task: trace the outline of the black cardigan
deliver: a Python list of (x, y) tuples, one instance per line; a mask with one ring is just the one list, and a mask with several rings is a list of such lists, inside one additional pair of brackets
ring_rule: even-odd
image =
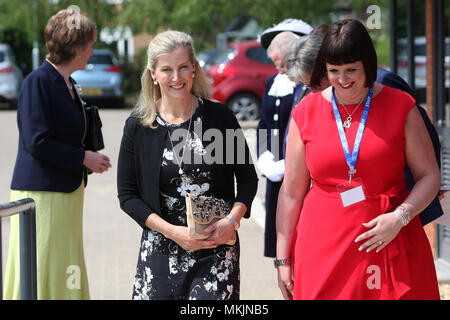
[[(117, 179), (118, 193), (121, 209), (133, 218), (141, 227), (145, 228), (145, 222), (151, 213), (161, 214), (159, 189), (160, 171), (164, 147), (168, 131), (166, 127), (153, 123), (158, 126), (154, 129), (140, 125), (140, 119), (130, 116), (126, 121), (119, 154)], [(218, 129), (223, 137), (223, 161), (216, 161), (212, 166), (212, 175), (214, 183), (212, 194), (217, 197), (235, 202), (242, 202), (248, 207), (244, 217), (249, 219), (251, 205), (257, 189), (258, 179), (251, 158), (247, 143), (243, 146), (238, 146), (236, 138), (230, 139), (231, 133), (240, 128), (239, 124), (232, 112), (225, 105), (207, 100), (203, 100), (204, 108), (202, 123), (202, 134), (201, 138), (204, 147), (213, 142), (204, 139), (204, 132), (209, 129)], [(226, 161), (230, 156), (230, 149), (227, 156), (226, 149), (227, 141), (234, 145), (234, 161)], [(245, 161), (236, 162), (239, 157), (242, 161), (243, 152), (245, 152)], [(241, 138), (245, 140), (241, 131), (237, 131)], [(235, 181), (236, 177), (237, 192), (235, 195)], [(228, 132), (227, 139), (227, 129), (235, 129)], [(212, 151), (214, 145), (210, 145)]]

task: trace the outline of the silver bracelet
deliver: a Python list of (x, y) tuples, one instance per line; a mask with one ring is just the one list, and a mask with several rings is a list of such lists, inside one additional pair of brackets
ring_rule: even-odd
[(228, 215), (223, 218), (227, 219), (232, 222), (233, 226), (235, 231), (237, 231), (240, 225), (235, 219), (235, 218), (230, 215)]
[(395, 211), (395, 212), (397, 215), (397, 216), (403, 225), (404, 226), (405, 226), (410, 222), (411, 218), (410, 212), (404, 207), (402, 206), (398, 206)]
[(291, 263), (291, 259), (290, 257), (288, 258), (284, 258), (280, 259), (274, 258), (274, 267), (277, 268), (280, 266), (285, 265), (290, 265)]

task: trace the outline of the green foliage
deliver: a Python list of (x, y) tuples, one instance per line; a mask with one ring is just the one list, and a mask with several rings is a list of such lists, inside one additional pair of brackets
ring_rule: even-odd
[[(0, 41), (10, 42), (19, 63), (25, 63), (29, 69), (31, 62), (31, 49), (33, 40), (38, 39), (42, 60), (46, 52), (43, 36), (43, 31), (48, 19), (58, 11), (73, 5), (79, 6), (82, 12), (95, 22), (99, 31), (105, 27), (130, 26), (134, 34), (145, 32), (152, 34), (168, 29), (182, 30), (193, 36), (197, 52), (215, 46), (216, 35), (221, 32), (239, 15), (253, 16), (259, 23), (261, 31), (287, 18), (299, 18), (314, 26), (321, 23), (333, 23), (343, 12), (342, 7), (351, 8), (361, 21), (367, 20), (366, 7), (375, 4), (382, 8), (383, 29), (370, 32), (378, 54), (380, 64), (389, 65), (389, 23), (388, 18), (389, 0), (224, 0), (124, 0), (119, 14), (118, 8), (104, 0), (24, 0), (20, 1), (0, 0)], [(133, 63), (124, 62), (125, 88), (132, 91), (139, 87), (139, 80), (145, 60), (145, 51), (137, 53)], [(415, 0), (416, 20), (416, 33), (421, 35), (424, 25), (425, 0)], [(405, 36), (406, 12), (405, 1), (398, 1), (399, 9), (399, 36)], [(94, 47), (108, 47), (115, 49), (114, 43), (109, 45), (97, 41)], [(33, 7), (34, 2), (38, 7)]]
[[(425, 34), (426, 22), (425, 24), (426, 17), (425, 13), (427, 8), (425, 8), (426, 2), (422, 0), (414, 0), (414, 7), (414, 32), (416, 36), (424, 36)], [(407, 33), (407, 16), (406, 18), (407, 10), (407, 1), (397, 1), (398, 5), (397, 11), (399, 16), (397, 21), (398, 29), (398, 38), (405, 38)]]
[(390, 41), (389, 34), (385, 32), (376, 37), (372, 37), (377, 55), (378, 65), (381, 66), (386, 67), (390, 67)]
[(122, 63), (123, 77), (123, 81), (124, 91), (127, 96), (131, 96), (135, 95), (140, 91), (141, 87), (140, 77), (144, 69), (147, 64), (147, 58), (146, 49), (144, 48), (135, 53), (134, 60), (132, 63), (127, 60)]
[(9, 28), (2, 31), (4, 32), (0, 32), (0, 43), (6, 43), (10, 45), (13, 51), (16, 61), (21, 68), (24, 74), (28, 74), (32, 69), (30, 57), (32, 48), (32, 45), (27, 41), (25, 31), (15, 28)]
[[(16, 58), (19, 65), (25, 66), (25, 75), (31, 71), (31, 50), (33, 41), (38, 40), (41, 61), (43, 60), (47, 52), (45, 45), (44, 36), (43, 32), (47, 23), (48, 19), (60, 10), (67, 8), (71, 5), (75, 5), (79, 6), (82, 13), (88, 16), (91, 20), (95, 22), (99, 31), (106, 26), (112, 26), (116, 25), (113, 18), (116, 16), (116, 8), (106, 3), (106, 1), (90, 0), (61, 0), (57, 1), (49, 0), (26, 0), (20, 1), (0, 0), (0, 42), (3, 41), (11, 45)], [(97, 44), (96, 46), (104, 47), (104, 44)]]
[(329, 15), (330, 7), (330, 1), (305, 0), (301, 1), (285, 0), (241, 0), (237, 1), (229, 0), (134, 0), (123, 4), (122, 20), (131, 27), (134, 33), (144, 32), (153, 33), (167, 29), (173, 29), (182, 30), (192, 35), (197, 43), (196, 48), (209, 47), (203, 42), (215, 43), (216, 34), (222, 32), (233, 20), (237, 15), (247, 15), (255, 17), (261, 26), (262, 30), (275, 24), (286, 18), (294, 18), (298, 17), (310, 23), (332, 22)]

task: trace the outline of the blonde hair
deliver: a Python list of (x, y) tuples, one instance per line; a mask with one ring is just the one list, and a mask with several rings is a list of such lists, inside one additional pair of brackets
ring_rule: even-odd
[(195, 75), (191, 92), (193, 95), (207, 99), (210, 98), (210, 85), (199, 64), (195, 56), (192, 37), (183, 32), (169, 30), (157, 34), (150, 42), (148, 46), (147, 53), (148, 58), (147, 65), (141, 76), (141, 92), (137, 103), (132, 112), (132, 115), (140, 119), (143, 126), (155, 128), (154, 123), (156, 116), (156, 102), (161, 96), (161, 92), (159, 86), (153, 84), (153, 80), (151, 75), (151, 71), (155, 71), (156, 65), (159, 57), (163, 54), (168, 53), (181, 46), (186, 48), (188, 52), (191, 61), (194, 65), (195, 71)]

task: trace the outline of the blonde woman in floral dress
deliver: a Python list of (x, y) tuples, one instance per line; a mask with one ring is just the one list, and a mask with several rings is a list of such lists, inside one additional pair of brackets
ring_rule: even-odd
[[(238, 228), (241, 218), (250, 216), (250, 207), (256, 192), (258, 179), (239, 125), (233, 114), (226, 106), (209, 100), (209, 85), (195, 57), (191, 36), (177, 31), (167, 31), (159, 34), (150, 42), (148, 49), (148, 65), (141, 78), (142, 88), (141, 97), (131, 116), (126, 121), (118, 162), (118, 192), (121, 208), (135, 220), (143, 229), (141, 244), (132, 295), (133, 299), (205, 299), (214, 300), (239, 299), (239, 240), (232, 246), (225, 244)], [(231, 210), (228, 216), (210, 227), (211, 236), (203, 241), (188, 237), (185, 198), (187, 192), (193, 195), (213, 196), (228, 203)], [(223, 143), (216, 143), (205, 137), (207, 131), (219, 135)], [(233, 135), (227, 139), (227, 130), (231, 130)], [(241, 155), (245, 155), (245, 161), (237, 161)], [(240, 148), (236, 141), (244, 141)]]

